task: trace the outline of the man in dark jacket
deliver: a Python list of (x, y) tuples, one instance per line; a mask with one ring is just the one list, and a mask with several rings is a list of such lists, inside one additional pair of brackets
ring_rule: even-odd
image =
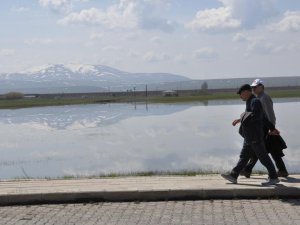
[[(281, 142), (285, 142), (280, 136), (276, 135), (268, 135), (269, 128), (264, 128), (265, 133), (267, 150), (271, 153), (272, 158), (273, 158), (278, 169), (277, 173), (278, 177), (286, 177), (289, 175), (284, 162), (282, 158), (284, 155), (282, 151), (283, 149), (287, 148), (286, 144)], [(271, 98), (264, 90), (264, 82), (260, 79), (255, 79), (251, 85), (252, 90), (259, 100), (261, 101), (264, 112), (269, 121), (275, 126), (276, 122), (276, 119), (273, 107), (273, 102)], [(256, 155), (253, 155), (246, 166), (242, 171), (240, 175), (244, 175), (245, 177), (249, 178), (256, 163), (258, 159)]]
[(240, 132), (244, 139), (243, 147), (240, 154), (240, 158), (237, 164), (231, 171), (229, 174), (220, 174), (223, 178), (233, 183), (237, 183), (237, 179), (241, 171), (245, 167), (253, 153), (253, 151), (262, 164), (268, 169), (269, 177), (267, 181), (262, 183), (262, 185), (273, 185), (279, 183), (279, 180), (274, 166), (269, 156), (265, 147), (264, 140), (264, 126), (268, 127), (274, 134), (279, 132), (275, 128), (273, 124), (265, 117), (263, 109), (261, 103), (252, 93), (251, 86), (246, 84), (241, 86), (238, 92), (237, 92), (242, 100), (246, 102), (246, 109), (241, 118), (234, 121), (233, 124), (234, 126), (239, 123), (241, 123)]

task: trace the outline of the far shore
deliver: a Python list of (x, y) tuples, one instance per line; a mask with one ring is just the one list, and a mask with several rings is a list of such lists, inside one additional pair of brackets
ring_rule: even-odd
[[(176, 103), (199, 102), (205, 102), (211, 100), (224, 100), (239, 99), (239, 97), (233, 90), (231, 91), (226, 90), (220, 91), (209, 90), (205, 92), (200, 91), (197, 93), (183, 94), (177, 93), (179, 94), (174, 96), (154, 95), (149, 95), (147, 96), (140, 93), (132, 94), (126, 96), (106, 95), (98, 96), (70, 97), (62, 95), (58, 98), (26, 98), (10, 100), (4, 99), (0, 99), (0, 109), (14, 109), (35, 107), (54, 106), (72, 105), (87, 104), (94, 104), (117, 103), (145, 103), (143, 102), (152, 103)], [(300, 87), (296, 88), (276, 89), (267, 90), (268, 94), (273, 98), (295, 98), (300, 97)]]

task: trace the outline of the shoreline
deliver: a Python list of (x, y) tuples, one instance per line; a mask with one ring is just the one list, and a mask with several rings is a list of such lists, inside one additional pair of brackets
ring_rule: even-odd
[[(35, 98), (37, 99), (18, 99), (12, 100), (0, 99), (0, 109), (13, 109), (28, 108), (37, 107), (54, 106), (77, 105), (96, 104), (119, 103), (174, 103), (197, 102), (206, 102), (212, 100), (231, 100), (240, 99), (236, 93), (228, 92), (209, 92), (196, 95), (169, 96), (107, 96), (84, 98), (71, 98), (49, 99)], [(290, 90), (275, 90), (265, 91), (273, 98), (296, 98), (300, 97), (300, 89), (292, 89)]]

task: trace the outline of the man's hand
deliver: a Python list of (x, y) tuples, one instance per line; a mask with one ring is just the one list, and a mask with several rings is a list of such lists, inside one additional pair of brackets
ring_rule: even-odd
[(235, 126), (242, 121), (239, 119), (237, 119), (233, 121), (232, 124), (234, 126)]
[(280, 135), (280, 131), (275, 128), (274, 130), (270, 132), (270, 135)]

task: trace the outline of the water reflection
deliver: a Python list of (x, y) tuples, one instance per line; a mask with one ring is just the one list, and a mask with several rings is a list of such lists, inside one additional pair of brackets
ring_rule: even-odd
[[(186, 169), (221, 170), (229, 169), (236, 163), (243, 139), (237, 133), (237, 127), (232, 127), (231, 122), (244, 110), (244, 106), (240, 100), (232, 101), (211, 101), (205, 107), (202, 103), (180, 104), (162, 104), (136, 105), (123, 104), (52, 107), (12, 110), (0, 110), (0, 153), (0, 179), (19, 177), (58, 177), (68, 175), (95, 175), (103, 173), (162, 170), (172, 171)], [(300, 147), (296, 131), (300, 130), (300, 123), (294, 121), (300, 109), (300, 103), (287, 101), (283, 102), (276, 101), (275, 107), (279, 128), (288, 145), (285, 159), (291, 171), (300, 171)], [(258, 164), (258, 169), (263, 168)]]
[(151, 105), (151, 109), (149, 110), (148, 104), (101, 104), (99, 105), (82, 105), (70, 106), (50, 107), (46, 107), (30, 109), (8, 110), (0, 110), (0, 123), (7, 124), (25, 124), (41, 128), (41, 127), (58, 130), (71, 129), (76, 129), (98, 127), (105, 126), (116, 123), (127, 118), (148, 115), (165, 115), (175, 113), (186, 109), (193, 106), (192, 104), (187, 104), (169, 105), (169, 107), (160, 107), (160, 105)]

